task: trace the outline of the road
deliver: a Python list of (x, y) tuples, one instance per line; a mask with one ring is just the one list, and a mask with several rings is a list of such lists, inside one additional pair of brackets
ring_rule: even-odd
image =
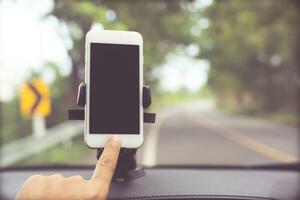
[[(251, 165), (281, 163), (288, 163), (297, 161), (299, 157), (300, 147), (300, 138), (298, 130), (294, 127), (290, 127), (265, 120), (256, 118), (227, 114), (215, 108), (211, 102), (206, 101), (196, 103), (176, 106), (159, 110), (155, 124), (145, 124), (144, 129), (144, 133), (145, 139), (143, 145), (139, 150), (137, 156), (137, 162), (145, 166), (166, 165)], [(1, 160), (2, 165), (8, 165), (21, 159), (25, 156), (39, 152), (62, 141), (70, 140), (68, 138), (82, 134), (82, 123), (68, 122), (50, 130), (46, 140), (41, 141), (30, 138), (20, 140), (1, 149), (1, 152), (10, 155)], [(86, 152), (79, 162), (82, 164), (95, 164), (95, 150), (85, 148)], [(18, 151), (23, 146), (30, 146), (24, 151)], [(44, 145), (33, 145), (40, 143)]]
[(254, 118), (230, 115), (217, 110), (208, 102), (204, 102), (187, 105), (183, 105), (164, 110), (158, 114), (156, 125), (146, 125), (145, 138), (144, 145), (138, 153), (138, 161), (146, 166), (161, 165), (250, 165), (294, 162), (298, 160), (299, 154), (299, 136), (296, 128), (281, 125), (268, 121)]

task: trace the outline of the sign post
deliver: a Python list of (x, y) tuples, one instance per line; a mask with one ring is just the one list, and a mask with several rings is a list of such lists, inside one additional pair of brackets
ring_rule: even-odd
[(38, 115), (33, 115), (32, 120), (33, 137), (36, 138), (40, 138), (46, 135), (46, 129), (45, 118)]
[(22, 85), (20, 93), (20, 108), (22, 116), (26, 118), (32, 117), (32, 121), (33, 137), (38, 138), (42, 137), (46, 134), (46, 130), (45, 117), (49, 115), (51, 111), (50, 95), (49, 86), (41, 80), (39, 79), (34, 79), (34, 80), (26, 82), (26, 83)]

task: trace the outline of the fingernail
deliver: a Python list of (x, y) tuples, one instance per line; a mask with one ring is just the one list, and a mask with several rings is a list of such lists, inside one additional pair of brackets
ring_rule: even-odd
[(112, 135), (111, 140), (118, 143), (121, 143), (121, 140), (119, 136), (117, 135)]

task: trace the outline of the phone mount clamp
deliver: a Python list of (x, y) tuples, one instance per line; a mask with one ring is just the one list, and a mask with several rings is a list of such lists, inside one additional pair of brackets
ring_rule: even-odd
[[(145, 175), (143, 167), (137, 167), (136, 156), (137, 149), (121, 148), (120, 154), (118, 159), (117, 164), (113, 178), (113, 180), (120, 181), (118, 180), (124, 181), (141, 177)], [(85, 110), (84, 110), (86, 103), (86, 84), (82, 82), (78, 88), (77, 105), (83, 109), (73, 109), (69, 110), (68, 117), (69, 120), (85, 120)], [(143, 86), (142, 100), (143, 108), (146, 109), (150, 107), (151, 103), (151, 92), (149, 86)], [(155, 123), (156, 113), (144, 113), (143, 117), (144, 119), (144, 123)], [(103, 151), (103, 148), (98, 148), (97, 151), (97, 158), (98, 160)]]

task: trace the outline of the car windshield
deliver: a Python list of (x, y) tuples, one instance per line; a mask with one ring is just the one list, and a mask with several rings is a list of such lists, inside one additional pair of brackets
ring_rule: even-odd
[(138, 163), (148, 166), (165, 165), (187, 166), (194, 165), (260, 165), (294, 163), (299, 160), (298, 111), (297, 91), (300, 81), (298, 72), (300, 62), (299, 53), (300, 47), (299, 6), (297, 1), (262, 0), (258, 1), (214, 0), (159, 0), (155, 1), (137, 0), (118, 1), (102, 0), (87, 1), (27, 0), (1, 0), (0, 5), (0, 49), (1, 167), (43, 166), (58, 165), (93, 165), (96, 161), (96, 151), (85, 146), (83, 137), (84, 121), (68, 121), (68, 110), (76, 108), (76, 100), (78, 85), (85, 80), (85, 35), (90, 30), (123, 30), (137, 31), (143, 36), (144, 74), (144, 85), (149, 85), (152, 93), (152, 104), (147, 111), (157, 113), (156, 124), (144, 124), (144, 143), (137, 153)]

